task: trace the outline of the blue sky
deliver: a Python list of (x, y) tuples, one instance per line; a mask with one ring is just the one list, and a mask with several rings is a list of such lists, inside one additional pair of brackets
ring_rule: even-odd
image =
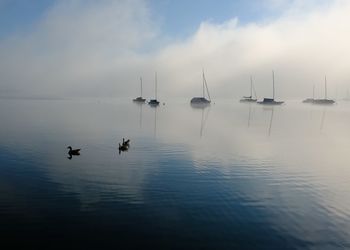
[(0, 31), (0, 36), (5, 36), (11, 33), (19, 31), (23, 31), (29, 28), (31, 28), (34, 23), (41, 19), (44, 14), (48, 8), (54, 4), (54, 0), (32, 0), (34, 1), (26, 0), (0, 0), (0, 24), (1, 22)]
[(179, 1), (171, 0), (157, 0), (149, 2), (155, 17), (158, 18), (161, 24), (161, 28), (162, 32), (168, 35), (183, 36), (189, 35), (197, 29), (201, 22), (206, 21), (217, 23), (221, 23), (234, 17), (238, 17), (241, 23), (256, 21), (262, 18), (266, 15), (272, 15), (273, 13), (266, 10), (265, 14), (258, 9), (259, 1), (254, 1), (234, 0), (236, 1), (224, 0), (205, 0), (197, 1), (177, 0)]
[[(196, 1), (182, 0), (146, 0), (154, 21), (158, 23), (161, 29), (162, 33), (172, 36), (184, 36), (189, 35), (194, 32), (203, 21), (210, 21), (216, 23), (221, 23), (227, 20), (237, 17), (242, 24), (253, 22), (258, 22), (262, 20), (275, 18), (282, 14), (291, 4), (301, 2), (307, 2), (306, 6), (308, 5), (313, 7), (333, 2), (332, 0), (310, 0), (306, 1), (294, 0), (222, 0), (200, 0)], [(56, 4), (64, 1), (54, 0), (0, 0), (0, 33), (2, 36), (14, 32), (28, 29), (34, 24), (41, 19), (46, 12)], [(91, 0), (82, 1), (78, 0), (75, 2), (94, 2)]]
[[(281, 9), (275, 8), (266, 8), (266, 1), (256, 0), (247, 1), (241, 0), (203, 0), (199, 1), (177, 0), (148, 0), (147, 3), (150, 9), (152, 15), (152, 19), (159, 25), (161, 32), (165, 35), (172, 37), (182, 37), (187, 36), (194, 32), (203, 21), (210, 21), (216, 23), (220, 23), (235, 17), (239, 18), (240, 23), (244, 23), (256, 21), (278, 15)], [(53, 7), (58, 0), (0, 0), (0, 36), (5, 36), (11, 33), (26, 31), (42, 18), (49, 9)], [(282, 1), (284, 4), (289, 1)]]

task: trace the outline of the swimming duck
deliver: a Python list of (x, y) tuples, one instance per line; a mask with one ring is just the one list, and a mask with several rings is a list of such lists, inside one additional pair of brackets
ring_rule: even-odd
[(129, 147), (130, 139), (129, 139), (125, 141), (124, 137), (123, 140), (122, 145), (126, 145), (125, 146)]
[(69, 151), (68, 154), (71, 155), (80, 155), (80, 150), (82, 149), (73, 149), (71, 148), (73, 147), (69, 146), (66, 148), (70, 150)]
[(128, 150), (128, 146), (123, 143), (122, 146), (119, 142), (119, 151), (127, 151)]

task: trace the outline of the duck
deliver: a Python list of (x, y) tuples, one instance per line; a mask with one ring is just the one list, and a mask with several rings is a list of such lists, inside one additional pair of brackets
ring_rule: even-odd
[(127, 151), (128, 150), (128, 146), (123, 143), (122, 146), (119, 142), (119, 151)]
[(125, 139), (124, 137), (123, 140), (122, 145), (124, 145), (128, 147), (129, 147), (130, 139), (126, 140)]
[(80, 150), (82, 149), (73, 149), (71, 148), (73, 147), (69, 146), (66, 148), (70, 150), (69, 151), (68, 154), (71, 155), (80, 155)]

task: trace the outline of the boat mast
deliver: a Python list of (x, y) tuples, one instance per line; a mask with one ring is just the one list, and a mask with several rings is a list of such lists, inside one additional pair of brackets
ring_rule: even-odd
[(141, 89), (141, 98), (142, 96), (143, 91), (142, 86), (142, 77), (140, 77), (140, 81)]
[(327, 99), (327, 79), (325, 75), (325, 99)]
[(202, 82), (203, 80), (202, 87), (202, 95), (204, 99), (205, 97), (205, 82), (204, 69), (202, 71)]
[[(206, 88), (206, 89), (208, 96), (210, 102), (211, 100), (211, 99), (209, 91), (207, 84), (207, 83), (204, 73), (204, 69), (203, 72), (203, 82)], [(203, 98), (204, 96), (204, 85), (203, 87)]]
[(250, 84), (251, 82), (250, 91), (250, 98), (252, 98), (252, 87), (253, 85), (252, 76), (250, 76)]
[(255, 99), (257, 99), (256, 89), (255, 88), (253, 84), (253, 87)]
[(313, 85), (313, 101), (315, 98), (315, 85)]
[(155, 98), (157, 101), (157, 72), (155, 72)]
[(274, 71), (272, 71), (273, 83), (273, 101), (275, 98), (275, 84), (274, 75)]

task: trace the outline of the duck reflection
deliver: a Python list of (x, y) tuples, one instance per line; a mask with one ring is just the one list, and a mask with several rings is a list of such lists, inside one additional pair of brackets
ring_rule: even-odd
[(68, 154), (70, 156), (66, 157), (70, 160), (71, 160), (73, 156), (77, 156), (80, 155), (80, 150), (82, 149), (73, 149), (71, 148), (73, 147), (69, 146), (66, 148), (69, 149)]

